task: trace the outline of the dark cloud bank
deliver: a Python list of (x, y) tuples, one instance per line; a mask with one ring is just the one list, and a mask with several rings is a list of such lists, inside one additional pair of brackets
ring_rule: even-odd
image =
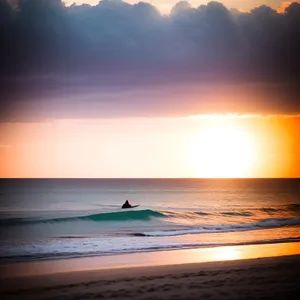
[[(214, 2), (193, 9), (185, 0), (177, 3), (169, 15), (163, 15), (153, 6), (143, 2), (133, 5), (117, 0), (102, 0), (95, 6), (84, 5), (67, 7), (59, 0), (0, 0), (0, 78), (1, 97), (0, 112), (2, 120), (11, 120), (33, 116), (40, 117), (56, 117), (120, 115), (132, 115), (179, 114), (183, 111), (188, 114), (218, 111), (225, 112), (255, 113), (261, 111), (268, 113), (300, 113), (300, 3), (292, 3), (282, 15), (267, 6), (256, 7), (250, 13), (242, 13), (235, 10), (229, 10), (220, 3)], [(237, 93), (246, 95), (236, 104), (228, 97), (221, 98), (227, 93)]]

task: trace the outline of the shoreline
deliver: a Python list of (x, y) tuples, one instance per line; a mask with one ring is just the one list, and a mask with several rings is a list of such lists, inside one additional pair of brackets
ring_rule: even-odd
[[(18, 258), (14, 257), (10, 257), (4, 256), (0, 265), (8, 265), (24, 263), (36, 263), (41, 262), (63, 260), (77, 259), (88, 258), (111, 257), (122, 255), (130, 255), (140, 253), (155, 253), (177, 251), (181, 251), (211, 248), (229, 247), (238, 246), (266, 245), (273, 244), (278, 244), (295, 243), (300, 242), (300, 237), (293, 238), (289, 238), (266, 240), (262, 241), (258, 240), (258, 241), (243, 242), (220, 244), (215, 243), (207, 244), (202, 244), (190, 246), (179, 248), (175, 248), (148, 249), (137, 251), (129, 251), (108, 253), (94, 254), (70, 255), (58, 254), (55, 258), (53, 254), (43, 255), (36, 257), (33, 256), (29, 258), (27, 257), (22, 259), (22, 257)], [(250, 233), (255, 230), (253, 230), (248, 232)], [(244, 233), (242, 231), (237, 233)], [(299, 226), (294, 228), (300, 228)]]
[(2, 281), (0, 293), (2, 299), (30, 299), (34, 300), (47, 299), (57, 300), (78, 299), (110, 299), (157, 300), (161, 299), (172, 300), (184, 299), (188, 300), (205, 299), (215, 300), (220, 299), (298, 299), (300, 292), (300, 267), (300, 255), (229, 261), (184, 264), (163, 266), (135, 267), (76, 272), (50, 274), (42, 276), (32, 276), (6, 279)]
[(102, 270), (123, 269), (130, 268), (151, 267), (205, 263), (212, 262), (245, 260), (262, 258), (286, 256), (293, 256), (300, 255), (300, 242), (289, 242), (285, 243), (278, 243), (230, 246), (213, 247), (151, 252), (145, 252), (125, 254), (119, 254), (111, 256), (98, 256), (40, 261), (36, 261), (0, 264), (0, 276), (1, 280), (37, 276), (43, 276), (64, 273), (72, 273)]

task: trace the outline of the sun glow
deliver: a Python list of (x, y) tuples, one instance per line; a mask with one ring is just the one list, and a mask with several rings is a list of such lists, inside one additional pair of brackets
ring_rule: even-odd
[(192, 142), (190, 148), (190, 160), (197, 175), (197, 176), (207, 178), (238, 178), (251, 176), (251, 169), (255, 164), (256, 156), (255, 145), (250, 133), (233, 123), (232, 120), (224, 118), (213, 118), (209, 124), (201, 128)]
[(192, 117), (168, 118), (128, 118), (87, 120), (59, 119), (52, 122), (20, 123), (0, 123), (0, 177), (35, 178), (169, 178), (216, 178), (249, 177), (253, 178), (300, 177), (300, 116), (273, 116), (212, 114)]

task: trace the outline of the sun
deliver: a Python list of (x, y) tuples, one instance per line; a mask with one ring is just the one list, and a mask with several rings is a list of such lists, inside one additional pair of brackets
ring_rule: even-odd
[(200, 128), (189, 147), (189, 157), (190, 163), (195, 171), (197, 177), (206, 178), (236, 178), (251, 177), (251, 171), (255, 163), (256, 157), (254, 143), (250, 133), (241, 127), (238, 126), (225, 119), (218, 120), (213, 120), (201, 128)]

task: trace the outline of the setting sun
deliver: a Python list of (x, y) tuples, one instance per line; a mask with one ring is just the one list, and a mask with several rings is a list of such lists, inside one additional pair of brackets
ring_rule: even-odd
[(48, 177), (71, 178), (75, 177), (96, 178), (239, 178), (299, 177), (300, 130), (300, 117), (270, 116), (250, 116), (220, 115), (203, 115), (195, 117), (177, 118), (136, 118), (85, 120), (57, 120), (50, 123), (20, 123), (0, 124), (0, 151), (1, 177)]
[(229, 120), (221, 118), (219, 119), (212, 119), (210, 123), (199, 130), (197, 137), (191, 142), (191, 151), (190, 156), (191, 162), (194, 166), (199, 177), (214, 178), (243, 177), (250, 176), (251, 167), (255, 163), (256, 157), (254, 141), (250, 134), (244, 129), (234, 124), (231, 124)]

